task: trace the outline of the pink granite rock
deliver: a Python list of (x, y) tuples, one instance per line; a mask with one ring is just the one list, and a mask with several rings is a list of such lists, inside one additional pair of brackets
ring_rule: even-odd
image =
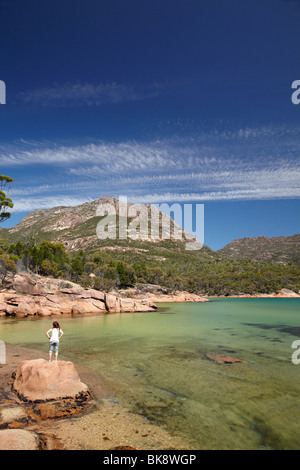
[(80, 378), (72, 362), (68, 361), (54, 361), (50, 362), (43, 359), (34, 359), (36, 360), (23, 361), (18, 367), (16, 371), (13, 386), (13, 390), (23, 399), (31, 401), (42, 400), (50, 400), (65, 397), (73, 397), (88, 391), (88, 387), (80, 381)]
[(19, 429), (8, 429), (4, 430), (0, 430), (0, 450), (38, 450), (38, 436), (33, 432), (27, 430)]
[(14, 276), (12, 283), (13, 289), (0, 292), (0, 306), (1, 316), (8, 315), (13, 315), (19, 317), (24, 317), (37, 314), (41, 316), (57, 315), (77, 313), (101, 313), (139, 311), (154, 311), (156, 308), (152, 301), (145, 299), (131, 299), (112, 294), (105, 293), (94, 289), (86, 289), (76, 284), (58, 279), (47, 278), (35, 274), (19, 273)]

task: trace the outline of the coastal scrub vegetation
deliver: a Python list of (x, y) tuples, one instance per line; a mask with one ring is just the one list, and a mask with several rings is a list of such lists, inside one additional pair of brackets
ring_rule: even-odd
[(300, 288), (300, 266), (292, 263), (278, 263), (267, 261), (262, 262), (246, 259), (230, 259), (216, 253), (204, 246), (202, 250), (189, 252), (185, 250), (183, 246), (175, 245), (169, 240), (159, 244), (143, 243), (128, 244), (123, 246), (114, 245), (87, 251), (80, 250), (68, 253), (64, 244), (47, 241), (36, 243), (32, 240), (26, 243), (19, 242), (11, 243), (3, 239), (0, 243), (0, 276), (3, 281), (9, 274), (20, 271), (36, 273), (45, 276), (59, 278), (78, 283), (87, 288), (91, 287), (100, 290), (107, 291), (117, 288), (131, 287), (140, 284), (156, 284), (176, 290), (182, 290), (202, 295), (216, 296), (263, 293), (276, 293), (285, 288), (298, 292)]

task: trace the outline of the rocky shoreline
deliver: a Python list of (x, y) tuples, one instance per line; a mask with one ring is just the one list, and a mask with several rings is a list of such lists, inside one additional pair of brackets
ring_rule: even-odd
[(275, 293), (267, 294), (263, 293), (247, 294), (241, 294), (224, 296), (218, 295), (220, 296), (208, 296), (208, 299), (217, 298), (300, 298), (300, 295), (289, 289), (282, 289), (279, 293)]
[(0, 317), (8, 316), (23, 317), (38, 315), (42, 317), (66, 315), (98, 314), (134, 312), (151, 312), (157, 309), (157, 303), (176, 303), (199, 302), (208, 302), (215, 298), (299, 298), (300, 295), (288, 289), (283, 289), (278, 293), (266, 294), (262, 293), (248, 294), (242, 293), (235, 295), (203, 296), (183, 291), (179, 291), (153, 284), (138, 284), (134, 288), (120, 289), (109, 293), (99, 291), (95, 289), (85, 289), (78, 284), (60, 279), (49, 278), (33, 274), (19, 273), (4, 281), (0, 293)]
[(136, 312), (151, 312), (157, 309), (156, 302), (207, 302), (206, 298), (186, 292), (181, 292), (153, 285), (149, 285), (140, 288), (121, 290), (107, 293), (92, 289), (85, 289), (81, 286), (72, 282), (59, 279), (48, 278), (34, 274), (19, 273), (2, 283), (3, 288), (0, 294), (0, 316), (6, 316), (25, 317), (35, 315), (45, 317), (53, 315), (75, 315), (88, 313), (93, 314)]
[(206, 297), (184, 291), (179, 291), (169, 288), (154, 284), (137, 284), (134, 288), (130, 288), (123, 290), (119, 290), (118, 292), (120, 295), (132, 298), (138, 301), (146, 300), (150, 302), (157, 303), (175, 303), (198, 302), (207, 302), (210, 300)]
[[(80, 385), (87, 391), (84, 385), (88, 384), (90, 398), (84, 402), (84, 406), (77, 406), (76, 412), (68, 413), (65, 407), (63, 415), (52, 400), (24, 400), (24, 396), (18, 394), (14, 387), (16, 374), (26, 365), (36, 363), (37, 367), (43, 366), (45, 361), (42, 357), (45, 353), (18, 346), (7, 345), (7, 364), (0, 364), (0, 450), (121, 450), (125, 449), (146, 450), (192, 450), (191, 444), (155, 425), (142, 416), (136, 415), (120, 405), (106, 385), (102, 377), (82, 366), (76, 365), (76, 371), (80, 374), (80, 379), (85, 383)], [(73, 378), (78, 379), (69, 362), (67, 369)], [(69, 407), (70, 397), (60, 401)], [(29, 386), (27, 392), (31, 394)]]
[(156, 310), (156, 305), (147, 299), (133, 299), (122, 297), (109, 293), (102, 292), (94, 289), (85, 289), (77, 284), (59, 279), (48, 278), (34, 274), (18, 273), (11, 279), (4, 284), (4, 288), (0, 294), (0, 316), (7, 316), (12, 315), (18, 317), (24, 317), (32, 315), (46, 316), (68, 314), (101, 313), (147, 312)]

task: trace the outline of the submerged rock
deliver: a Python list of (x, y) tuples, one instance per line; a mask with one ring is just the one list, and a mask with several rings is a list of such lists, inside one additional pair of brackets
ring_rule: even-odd
[(243, 363), (244, 361), (240, 359), (234, 357), (222, 355), (207, 355), (208, 359), (212, 360), (218, 363), (224, 364)]

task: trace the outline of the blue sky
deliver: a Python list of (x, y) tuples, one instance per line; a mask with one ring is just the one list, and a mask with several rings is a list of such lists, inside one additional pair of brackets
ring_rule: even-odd
[(300, 78), (299, 48), (300, 40), (300, 0), (133, 0), (0, 0), (0, 26), (1, 48), (0, 77), (6, 84), (6, 105), (0, 105), (0, 151), (1, 173), (15, 178), (10, 194), (15, 204), (13, 217), (2, 226), (13, 226), (29, 211), (61, 205), (75, 205), (105, 196), (126, 196), (131, 202), (164, 203), (203, 203), (205, 207), (205, 244), (217, 250), (235, 238), (261, 235), (274, 236), (299, 234), (300, 182), (300, 106), (292, 103), (292, 82)]

